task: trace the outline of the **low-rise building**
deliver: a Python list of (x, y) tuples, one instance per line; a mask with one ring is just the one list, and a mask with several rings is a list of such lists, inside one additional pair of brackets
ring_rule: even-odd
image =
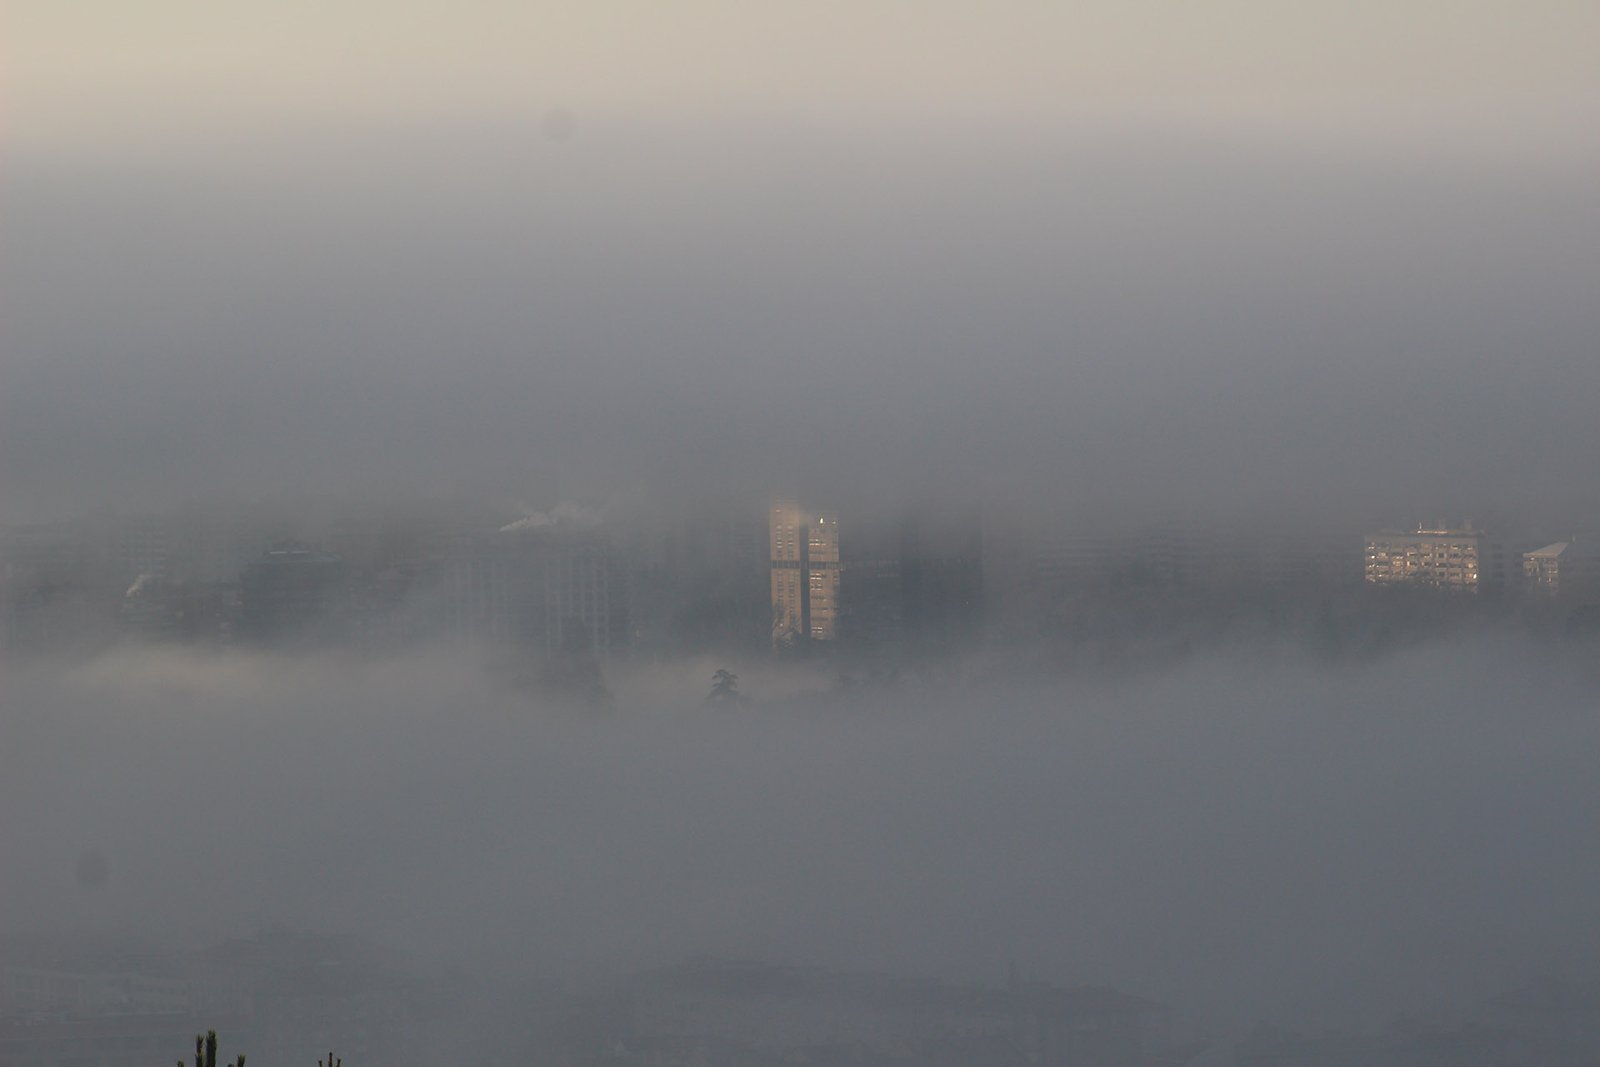
[(1600, 541), (1571, 540), (1554, 543), (1522, 555), (1523, 575), (1529, 587), (1537, 592), (1566, 599), (1600, 599)]

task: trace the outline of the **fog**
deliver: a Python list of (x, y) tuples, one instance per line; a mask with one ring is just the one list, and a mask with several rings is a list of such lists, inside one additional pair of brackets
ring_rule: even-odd
[[(39, 928), (138, 929), (168, 936), (241, 934), (267, 924), (348, 931), (479, 971), (576, 977), (657, 965), (697, 953), (990, 981), (1011, 963), (1058, 980), (1116, 983), (1215, 1026), (1259, 1023), (1371, 1025), (1405, 1013), (1459, 1014), (1520, 980), (1593, 968), (1597, 861), (1578, 828), (1595, 804), (1593, 676), (1528, 649), (1430, 646), (1354, 669), (1240, 651), (1122, 678), (1051, 682), (980, 678), (955, 689), (911, 685), (866, 696), (828, 695), (824, 678), (751, 672), (745, 686), (788, 694), (734, 709), (701, 705), (699, 665), (626, 676), (611, 713), (575, 715), (487, 683), (471, 660), (440, 653), (398, 662), (173, 653), (107, 656), (60, 673), (22, 673), (5, 681), (3, 892), (12, 921)], [(74, 867), (89, 850), (105, 856), (105, 884), (84, 884)]]
[(1181, 1064), (1583, 1067), (1600, 1055), (1600, 858), (1585, 837), (1596, 785), (1600, 531), (1600, 217), (1595, 6), (1559, 0), (1367, 3), (592, 3), (408, 0), (232, 5), (22, 2), (6, 9), (0, 241), (0, 1064), (131, 1067), (192, 1027), (236, 1030), (255, 1067), (302, 1064), (334, 1042), (357, 1067), (525, 1057), (568, 1067), (1143, 1067)]
[(1592, 165), (1401, 148), (1379, 155), (1221, 129), (911, 125), (881, 131), (774, 122), (574, 120), (557, 138), (534, 116), (520, 122), (412, 129), (235, 130), (112, 156), (21, 148), (8, 156), (4, 229), (6, 509), (12, 522), (109, 505), (132, 509), (211, 493), (381, 495), (450, 490), (589, 495), (799, 484), (870, 501), (887, 485), (935, 486), (1015, 510), (1049, 497), (1082, 513), (1179, 514), (1215, 525), (1291, 514), (1312, 521), (1393, 521), (1394, 514), (1536, 514), (1561, 523), (1592, 522), (1594, 425), (1597, 212)]

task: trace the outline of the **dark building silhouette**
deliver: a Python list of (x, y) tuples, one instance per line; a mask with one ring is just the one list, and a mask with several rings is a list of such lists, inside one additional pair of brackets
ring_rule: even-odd
[(245, 566), (239, 578), (238, 633), (245, 640), (272, 642), (337, 638), (347, 621), (344, 601), (347, 590), (348, 567), (338, 555), (299, 542), (285, 542), (275, 545)]
[(653, 657), (710, 650), (753, 652), (770, 644), (770, 566), (765, 495), (731, 494), (718, 497), (676, 500), (633, 519), (623, 537), (630, 595), (629, 611), (635, 653)]
[(840, 596), (841, 608), (839, 629), (840, 641), (855, 651), (877, 652), (899, 647), (904, 639), (903, 619), (904, 597), (900, 560), (893, 555), (851, 558), (842, 571)]
[(630, 644), (628, 569), (607, 538), (597, 529), (559, 523), (524, 527), (515, 524), (491, 533), (470, 536), (459, 541), (446, 564), (444, 596), (449, 629), (455, 636), (504, 646), (549, 661), (558, 657), (602, 660), (625, 653)]
[(977, 517), (939, 518), (924, 515), (910, 518), (902, 526), (899, 569), (902, 594), (902, 622), (907, 640), (915, 646), (932, 649), (947, 649), (974, 644), (981, 635), (983, 596), (982, 548), (981, 525)]
[(853, 649), (875, 651), (896, 648), (908, 653), (945, 653), (975, 644), (983, 633), (983, 573), (981, 528), (976, 516), (950, 517), (919, 513), (879, 528), (856, 528), (845, 543), (840, 598), (840, 638)]

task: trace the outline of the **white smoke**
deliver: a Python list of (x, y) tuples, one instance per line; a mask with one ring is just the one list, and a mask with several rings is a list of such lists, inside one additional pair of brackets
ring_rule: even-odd
[(500, 532), (504, 533), (562, 525), (589, 527), (598, 526), (602, 518), (595, 510), (570, 502), (561, 502), (548, 512), (540, 512), (525, 508), (527, 515), (500, 528)]

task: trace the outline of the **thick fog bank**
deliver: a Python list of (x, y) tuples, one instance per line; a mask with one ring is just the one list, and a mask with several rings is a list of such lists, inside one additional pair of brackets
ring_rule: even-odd
[(961, 494), (1012, 513), (1063, 507), (1137, 523), (1167, 516), (1232, 525), (1282, 521), (1362, 526), (1417, 512), (1567, 523), (1592, 521), (1597, 257), (1594, 163), (1460, 157), (1433, 142), (1384, 153), (1196, 127), (1003, 124), (868, 127), (683, 119), (662, 123), (586, 120), (572, 141), (552, 142), (532, 123), (313, 129), (269, 136), (251, 126), (104, 157), (19, 149), (3, 158), (7, 211), (0, 234), (2, 520), (21, 523), (99, 508), (169, 506), (200, 494), (376, 496), (447, 490), (534, 496), (579, 490), (596, 497), (650, 487), (664, 497), (786, 482), (868, 502), (905, 484)]
[(1010, 961), (1045, 978), (1115, 984), (1216, 1022), (1377, 1021), (1398, 1011), (1453, 1012), (1532, 974), (1582, 972), (1595, 957), (1600, 861), (1585, 833), (1600, 792), (1592, 767), (1600, 739), (1592, 682), (1531, 653), (1486, 645), (1436, 646), (1341, 670), (1235, 652), (1112, 682), (1014, 680), (834, 695), (802, 674), (744, 670), (747, 704), (702, 705), (709, 670), (698, 664), (616, 677), (616, 707), (606, 713), (557, 712), (491, 680), (474, 657), (438, 653), (388, 662), (126, 652), (67, 669), (12, 672), (0, 686), (0, 897), (7, 929), (130, 929), (165, 935), (245, 933), (266, 922), (351, 932), (494, 973), (598, 974), (702, 953), (997, 981)]

